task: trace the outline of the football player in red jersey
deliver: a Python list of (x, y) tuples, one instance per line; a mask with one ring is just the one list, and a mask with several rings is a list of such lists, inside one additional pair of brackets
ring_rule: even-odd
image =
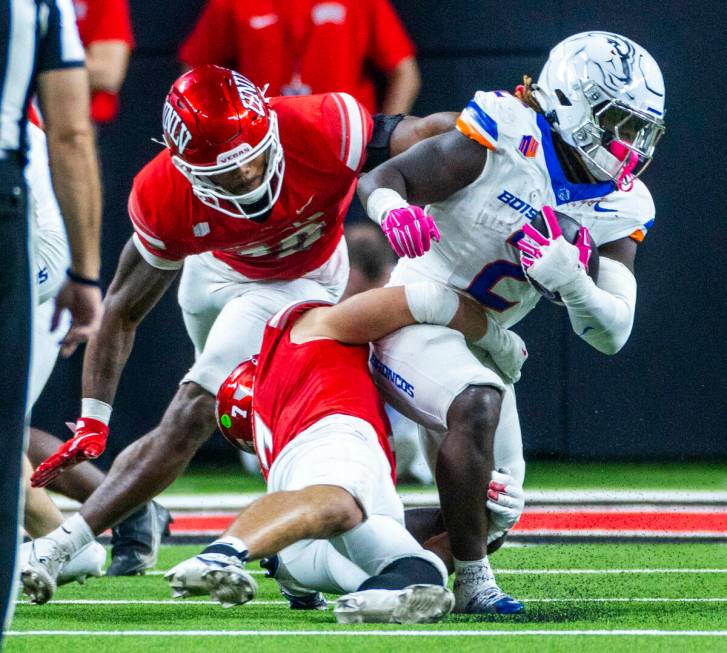
[[(234, 372), (218, 394), (217, 415), (227, 437), (246, 437), (232, 421), (253, 422), (255, 447), (268, 487), (268, 494), (244, 510), (225, 534), (198, 555), (181, 563), (166, 574), (176, 596), (209, 594), (224, 604), (242, 604), (254, 597), (256, 584), (244, 567), (246, 561), (277, 555), (273, 571), (285, 593), (302, 601), (307, 592), (322, 591), (346, 594), (337, 600), (334, 613), (340, 623), (375, 622), (412, 623), (434, 621), (446, 615), (453, 605), (453, 595), (444, 587), (449, 574), (439, 557), (421, 547), (404, 527), (403, 506), (394, 488), (394, 462), (388, 439), (389, 429), (383, 405), (368, 368), (369, 342), (408, 325), (423, 322), (456, 328), (476, 347), (492, 348), (493, 339), (507, 343), (494, 354), (522, 364), (525, 359), (520, 338), (491, 321), (477, 304), (440, 284), (424, 281), (404, 287), (376, 289), (355, 296), (334, 307), (308, 301), (288, 305), (268, 322), (255, 368), (251, 410), (237, 401), (249, 393), (248, 361)], [(500, 604), (513, 600), (500, 592)]]
[[(34, 551), (23, 573), (24, 589), (38, 602), (46, 602), (55, 591), (55, 579), (66, 540), (88, 541), (169, 485), (183, 470), (197, 449), (214, 432), (214, 397), (221, 382), (235, 365), (258, 351), (266, 321), (283, 306), (300, 298), (336, 302), (345, 288), (348, 269), (342, 225), (370, 144), (383, 147), (369, 114), (353, 97), (343, 93), (269, 99), (240, 73), (215, 66), (203, 66), (182, 75), (173, 85), (163, 106), (164, 150), (142, 169), (134, 181), (128, 206), (135, 232), (122, 253), (105, 301), (107, 311), (99, 333), (89, 344), (84, 360), (82, 409), (74, 437), (40, 465), (31, 479), (36, 487), (47, 484), (67, 467), (101, 454), (105, 448), (114, 395), (139, 324), (175, 279), (185, 263), (178, 293), (186, 327), (198, 355), (157, 428), (119, 453), (105, 481), (61, 528), (34, 542)], [(397, 138), (391, 137), (392, 120), (382, 119), (380, 129), (393, 145), (419, 138), (431, 122), (402, 120)], [(392, 228), (404, 238), (416, 228), (419, 245), (430, 240), (429, 224), (414, 222)]]

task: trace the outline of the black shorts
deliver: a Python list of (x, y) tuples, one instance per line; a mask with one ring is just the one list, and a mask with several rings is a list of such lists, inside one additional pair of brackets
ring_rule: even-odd
[(362, 172), (367, 172), (389, 159), (390, 155), (390, 144), (391, 136), (395, 128), (404, 119), (405, 114), (388, 115), (380, 113), (373, 115), (373, 128), (372, 137), (367, 147), (367, 158), (362, 170)]

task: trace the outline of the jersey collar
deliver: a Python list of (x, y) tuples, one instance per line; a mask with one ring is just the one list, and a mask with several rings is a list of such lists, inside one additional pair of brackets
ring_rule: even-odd
[(568, 181), (559, 161), (553, 144), (551, 126), (542, 114), (537, 114), (536, 118), (542, 137), (543, 152), (557, 206), (571, 202), (587, 200), (602, 197), (614, 191), (616, 187), (613, 181), (577, 184)]

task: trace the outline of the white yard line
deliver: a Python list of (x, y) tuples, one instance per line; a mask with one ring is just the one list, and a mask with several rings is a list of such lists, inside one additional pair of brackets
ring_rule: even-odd
[[(518, 597), (522, 601), (528, 603), (583, 603), (587, 602), (608, 603), (727, 603), (727, 597), (674, 598), (670, 597), (590, 597), (568, 598), (530, 598)], [(172, 606), (205, 605), (219, 605), (218, 601), (191, 599), (137, 600), (85, 599), (87, 600), (52, 600), (48, 604), (65, 605), (168, 605)], [(286, 600), (254, 600), (245, 605), (252, 606), (289, 605)], [(17, 604), (31, 604), (30, 600), (19, 600)]]
[(696, 630), (527, 630), (482, 630), (478, 631), (466, 630), (345, 630), (245, 630), (225, 631), (203, 630), (107, 630), (103, 631), (81, 630), (50, 630), (6, 631), (6, 636), (54, 636), (165, 637), (175, 636), (184, 637), (270, 637), (274, 636), (291, 637), (343, 636), (348, 637), (484, 637), (535, 636), (539, 637), (554, 636), (636, 636), (659, 637), (727, 637), (727, 630), (700, 631)]
[[(148, 570), (142, 575), (151, 576), (161, 576), (167, 573), (167, 570)], [(263, 575), (268, 573), (262, 570), (254, 570), (247, 569), (248, 573), (255, 575)]]
[[(606, 574), (727, 574), (727, 569), (669, 568), (595, 569), (499, 569), (495, 568), (494, 572), (499, 575), (587, 575), (591, 574), (595, 575)], [(160, 576), (168, 573), (163, 570), (146, 571), (145, 575), (150, 576)], [(256, 570), (247, 570), (254, 575), (262, 575), (267, 572)]]
[(496, 569), (492, 570), (499, 575), (585, 575), (592, 574), (596, 575), (605, 574), (727, 574), (727, 569), (723, 569), (707, 568), (703, 569), (693, 568), (637, 568), (615, 569)]
[[(87, 599), (85, 600), (52, 600), (47, 604), (64, 605), (171, 605), (175, 606), (196, 605), (220, 605), (217, 601), (193, 599), (176, 599), (154, 600), (135, 600)], [(253, 606), (258, 605), (262, 606), (273, 605), (288, 605), (288, 600), (255, 600), (245, 605)], [(15, 601), (18, 604), (33, 604), (28, 600)]]

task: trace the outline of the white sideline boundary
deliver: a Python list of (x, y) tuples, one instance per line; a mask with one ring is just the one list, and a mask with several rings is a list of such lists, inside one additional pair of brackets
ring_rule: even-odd
[(320, 636), (345, 637), (496, 637), (523, 636), (539, 637), (556, 636), (598, 636), (602, 637), (625, 636), (669, 637), (727, 637), (727, 630), (700, 631), (696, 630), (538, 630), (511, 630), (352, 630), (247, 630), (225, 631), (195, 630), (158, 631), (146, 630), (115, 630), (97, 631), (63, 630), (7, 631), (6, 636), (69, 636), (160, 637), (180, 636), (178, 637), (292, 637), (316, 637)]
[[(493, 568), (496, 575), (575, 575), (626, 574), (727, 574), (727, 569), (668, 568), (617, 569), (503, 569)], [(148, 576), (161, 576), (168, 572), (163, 570), (151, 570), (144, 573)], [(254, 575), (262, 575), (267, 572), (256, 570), (247, 570)]]
[[(658, 490), (592, 490), (526, 490), (526, 505), (532, 508), (539, 506), (576, 506), (581, 511), (584, 506), (643, 505), (686, 505), (727, 506), (727, 490), (707, 491)], [(195, 512), (238, 511), (260, 497), (262, 493), (242, 493), (203, 494), (162, 494), (155, 499), (169, 510), (180, 512)], [(404, 492), (400, 494), (405, 507), (435, 506), (439, 504), (437, 490), (421, 490), (423, 491)], [(62, 511), (76, 511), (81, 504), (70, 499), (53, 494), (54, 501)]]

